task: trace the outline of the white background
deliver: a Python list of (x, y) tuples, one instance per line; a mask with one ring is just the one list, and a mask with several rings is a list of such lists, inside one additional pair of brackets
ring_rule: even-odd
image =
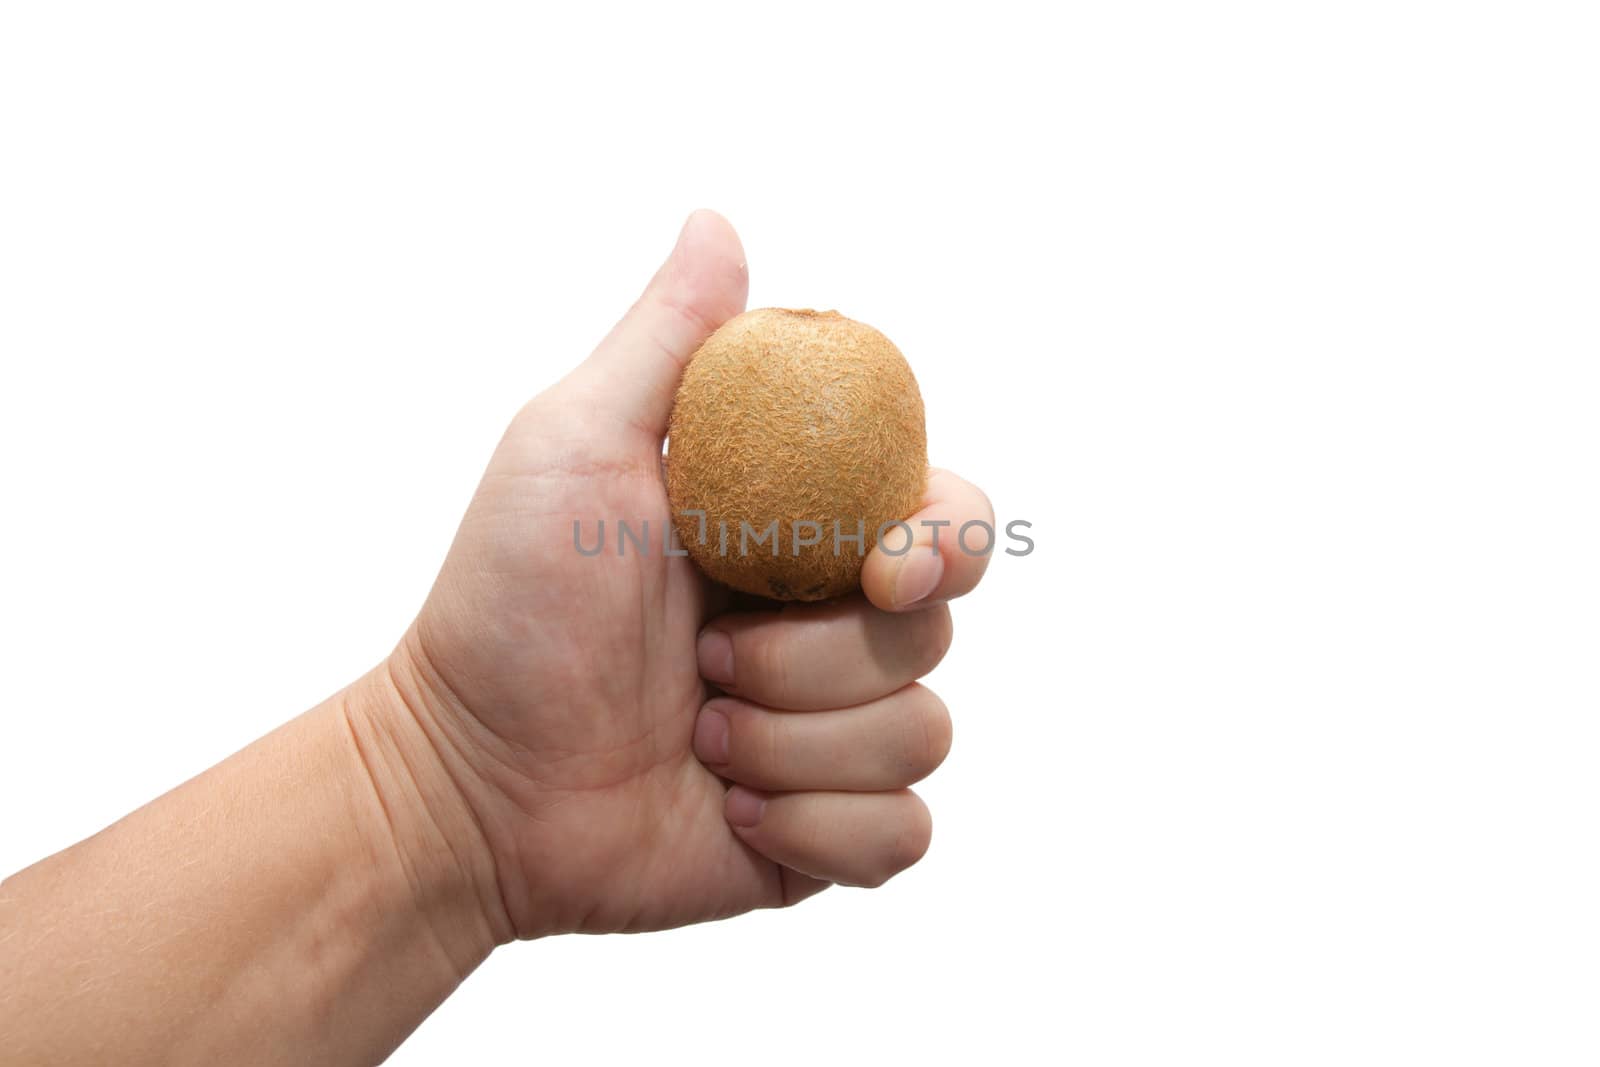
[(881, 327), (907, 352), (926, 393), (932, 458), (985, 486), (1002, 517), (1035, 523), (1036, 554), (997, 560), (984, 587), (957, 610), (957, 647), (932, 679), (957, 716), (956, 751), (925, 790), (938, 824), (926, 861), (879, 892), (833, 891), (799, 909), (654, 936), (551, 940), (501, 951), (419, 1031), (393, 1062), (659, 1062), (1594, 1063), (1600, 1055), (1600, 489), (1598, 37), (1583, 4), (1467, 3), (964, 5), (956, 8), (590, 6), (12, 3), (0, 10), (0, 575), (0, 869), (11, 871), (88, 834), (339, 688), (386, 652), (420, 603), (488, 453), (513, 410), (579, 359), (634, 297), (691, 207), (716, 206), (743, 232), (754, 305), (831, 306)]

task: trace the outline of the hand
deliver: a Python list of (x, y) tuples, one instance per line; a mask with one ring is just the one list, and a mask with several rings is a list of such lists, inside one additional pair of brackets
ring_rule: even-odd
[[(725, 615), (732, 596), (703, 578), (687, 559), (660, 551), (670, 514), (660, 469), (664, 431), (681, 370), (705, 337), (744, 307), (748, 277), (739, 241), (723, 218), (702, 211), (690, 217), (671, 255), (635, 305), (583, 365), (519, 412), (493, 457), (426, 605), (388, 664), (398, 713), (415, 717), (451, 782), (419, 785), (418, 797), (460, 791), (482, 836), (473, 846), (487, 850), (496, 884), (484, 897), (505, 909), (489, 923), (504, 936), (659, 929), (793, 903), (833, 883), (875, 886), (922, 857), (932, 831), (928, 811), (906, 787), (937, 767), (950, 745), (950, 717), (937, 697), (914, 681), (937, 665), (951, 641), (948, 600), (974, 588), (987, 559), (920, 543), (902, 557), (875, 550), (864, 564), (862, 597)], [(994, 521), (979, 490), (945, 472), (933, 471), (917, 530), (921, 518)], [(615, 555), (615, 522), (648, 523), (651, 551)], [(586, 559), (573, 547), (575, 521), (590, 544), (600, 519), (606, 522), (607, 552)]]
[[(943, 656), (952, 632), (945, 602), (972, 589), (987, 560), (921, 543), (899, 556), (876, 550), (863, 562), (863, 594), (839, 602), (731, 612), (731, 595), (704, 580), (685, 557), (656, 551), (583, 557), (573, 543), (573, 524), (627, 521), (661, 536), (670, 520), (661, 469), (662, 438), (681, 369), (708, 333), (743, 307), (747, 283), (738, 239), (717, 215), (695, 214), (644, 296), (582, 366), (518, 414), (492, 460), (429, 598), (393, 654), (361, 680), (110, 827), (0, 883), (0, 1060), (99, 1062), (115, 1047), (119, 1062), (378, 1062), (502, 941), (562, 931), (646, 931), (795, 902), (835, 882), (875, 886), (918, 859), (929, 841), (929, 814), (906, 787), (939, 764), (949, 744), (950, 720), (937, 698), (914, 682)], [(977, 489), (935, 470), (913, 527), (919, 540), (993, 514)]]

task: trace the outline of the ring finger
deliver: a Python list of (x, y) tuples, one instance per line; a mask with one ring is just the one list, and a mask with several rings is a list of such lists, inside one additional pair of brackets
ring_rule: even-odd
[(694, 732), (695, 755), (719, 776), (763, 790), (883, 791), (905, 787), (932, 773), (950, 751), (952, 721), (942, 701), (924, 686), (913, 683), (883, 698), (839, 710), (804, 712), (777, 711), (731, 697), (712, 698), (701, 710)]

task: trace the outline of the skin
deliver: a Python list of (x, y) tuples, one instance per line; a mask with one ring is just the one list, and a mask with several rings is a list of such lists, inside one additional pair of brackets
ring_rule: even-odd
[(734, 601), (681, 558), (658, 551), (581, 559), (571, 546), (573, 520), (645, 519), (658, 539), (670, 516), (659, 467), (668, 412), (683, 366), (712, 329), (744, 308), (748, 283), (743, 251), (725, 219), (697, 211), (642, 297), (582, 365), (519, 412), (496, 451), (427, 601), (389, 658), (338, 695), (110, 828), (0, 883), (0, 1062), (368, 1063), (383, 1058), (499, 944), (561, 933), (655, 930), (793, 904), (834, 884), (877, 886), (922, 857), (932, 833), (928, 810), (907, 787), (937, 767), (951, 744), (949, 712), (918, 680), (942, 659), (952, 639), (948, 602), (976, 586), (987, 559), (932, 549), (920, 520), (994, 520), (979, 490), (945, 471), (933, 471), (911, 552), (874, 551), (864, 563), (862, 593), (838, 602), (788, 606)]

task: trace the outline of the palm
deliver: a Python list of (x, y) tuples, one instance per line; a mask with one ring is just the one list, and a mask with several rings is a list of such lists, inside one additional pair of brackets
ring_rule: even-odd
[[(479, 759), (494, 810), (478, 813), (497, 830), (502, 885), (518, 926), (610, 930), (662, 928), (719, 917), (782, 901), (782, 870), (741, 843), (722, 818), (724, 784), (691, 754), (694, 716), (707, 696), (696, 667), (695, 640), (718, 595), (685, 558), (664, 554), (660, 537), (671, 517), (660, 475), (660, 441), (622, 421), (576, 420), (571, 396), (561, 387), (532, 404), (513, 423), (478, 491), (419, 626), (429, 658), (461, 711), (477, 720), (486, 758)], [(617, 556), (617, 520), (648, 531), (647, 551)], [(554, 900), (533, 892), (557, 856), (563, 894)], [(586, 548), (592, 548), (602, 519), (607, 543), (600, 557), (584, 557), (574, 547), (574, 522), (579, 523)]]

